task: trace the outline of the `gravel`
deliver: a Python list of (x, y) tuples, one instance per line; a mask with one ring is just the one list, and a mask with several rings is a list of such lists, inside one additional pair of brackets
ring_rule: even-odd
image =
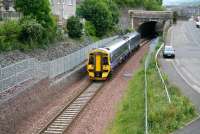
[(82, 44), (80, 41), (75, 41), (68, 38), (66, 41), (52, 44), (46, 49), (36, 49), (29, 52), (22, 52), (18, 50), (13, 51), (9, 52), (6, 52), (0, 53), (0, 66), (3, 67), (7, 66), (16, 62), (29, 58), (35, 58), (39, 60), (40, 61), (47, 61), (57, 59), (57, 58), (65, 56), (79, 49), (92, 43), (92, 42), (89, 38), (85, 38)]

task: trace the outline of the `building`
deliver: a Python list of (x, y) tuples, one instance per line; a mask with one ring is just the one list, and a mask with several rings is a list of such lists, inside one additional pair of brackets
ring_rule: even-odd
[(177, 12), (179, 17), (191, 18), (189, 17), (193, 16), (199, 16), (200, 14), (200, 7), (196, 6), (168, 6), (166, 7), (168, 10), (175, 11)]
[(14, 8), (14, 0), (0, 0), (0, 21), (11, 19), (19, 19), (21, 15), (19, 14), (21, 13), (17, 13)]
[(59, 23), (63, 24), (65, 20), (67, 20), (69, 17), (74, 16), (75, 16), (76, 10), (76, 0), (50, 0), (51, 5), (52, 9), (52, 11), (53, 15), (54, 15), (58, 16), (59, 20)]
[(13, 0), (0, 0), (0, 11), (2, 12), (6, 12), (4, 11), (9, 12), (14, 12), (15, 10), (13, 7)]
[(3, 9), (3, 0), (0, 0), (0, 13)]

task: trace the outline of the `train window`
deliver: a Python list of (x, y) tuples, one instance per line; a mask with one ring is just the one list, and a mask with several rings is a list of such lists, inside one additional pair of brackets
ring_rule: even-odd
[(103, 57), (102, 62), (103, 60), (103, 65), (108, 65), (108, 57)]
[(90, 55), (89, 60), (89, 64), (94, 64), (94, 56), (92, 55)]

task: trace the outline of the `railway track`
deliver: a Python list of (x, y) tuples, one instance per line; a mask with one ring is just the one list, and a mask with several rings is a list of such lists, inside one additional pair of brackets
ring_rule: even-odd
[[(92, 82), (85, 90), (78, 95), (63, 109), (61, 113), (60, 113), (38, 134), (63, 134), (71, 124), (74, 120), (85, 107), (89, 102), (95, 95), (100, 89), (103, 85), (103, 82)], [(147, 44), (151, 41), (147, 40), (143, 40), (142, 42), (141, 40), (140, 47)]]
[(152, 40), (144, 39), (143, 39), (140, 43), (140, 47), (142, 47), (142, 46), (147, 44)]
[(73, 121), (84, 108), (88, 103), (95, 95), (103, 85), (103, 83), (101, 82), (93, 82), (79, 95), (67, 106), (64, 109), (52, 122), (48, 124), (46, 128), (45, 128), (39, 133), (42, 134), (63, 134), (65, 131), (70, 125)]

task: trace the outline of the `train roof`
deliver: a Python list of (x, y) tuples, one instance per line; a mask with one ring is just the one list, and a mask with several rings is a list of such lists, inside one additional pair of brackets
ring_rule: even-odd
[(110, 46), (102, 48), (105, 50), (105, 49), (109, 51), (110, 52), (112, 52), (118, 48), (131, 39), (139, 35), (141, 35), (137, 32), (131, 32), (133, 33), (129, 33), (120, 38), (115, 40), (115, 41), (110, 44)]
[(106, 47), (98, 48), (96, 49), (100, 50), (107, 51), (105, 52), (111, 53), (121, 46), (128, 41), (133, 38), (140, 35), (138, 32), (131, 32), (133, 33), (129, 33), (117, 39), (116, 39), (110, 43), (110, 45)]

